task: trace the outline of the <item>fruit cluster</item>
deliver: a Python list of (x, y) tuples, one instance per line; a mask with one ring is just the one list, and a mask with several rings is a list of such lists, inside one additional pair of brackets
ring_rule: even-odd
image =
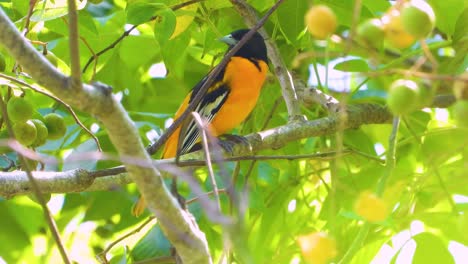
[(435, 26), (435, 15), (433, 10), (430, 5), (423, 0), (412, 0), (400, 5), (393, 6), (380, 18), (375, 18), (365, 21), (357, 26), (357, 34), (358, 40), (368, 46), (379, 49), (383, 46), (384, 42), (392, 47), (402, 49), (412, 46), (416, 40), (425, 38), (432, 32)]
[(44, 116), (38, 116), (38, 119), (33, 119), (34, 110), (32, 105), (23, 97), (11, 97), (7, 104), (7, 111), (8, 117), (12, 124), (12, 128), (17, 141), (26, 146), (37, 147), (46, 143), (47, 139), (55, 140), (64, 136), (66, 132), (66, 125), (62, 117), (55, 113), (51, 113)]
[[(430, 5), (423, 0), (412, 0), (400, 5), (393, 6), (380, 18), (376, 18), (370, 19), (359, 24), (356, 30), (357, 36), (359, 41), (368, 46), (375, 48), (383, 48), (384, 40), (391, 46), (399, 49), (410, 47), (416, 40), (424, 38), (431, 33), (435, 25), (435, 15), (433, 10)], [(334, 33), (337, 27), (337, 19), (335, 14), (332, 9), (324, 5), (314, 5), (308, 11), (305, 16), (305, 23), (310, 34), (318, 39), (326, 39)]]

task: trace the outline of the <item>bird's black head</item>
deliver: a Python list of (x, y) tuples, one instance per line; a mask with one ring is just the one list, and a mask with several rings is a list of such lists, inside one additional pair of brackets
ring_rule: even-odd
[[(235, 54), (234, 56), (238, 56), (243, 57), (250, 59), (255, 59), (262, 60), (267, 62), (267, 51), (265, 43), (263, 38), (257, 31)], [(229, 45), (230, 49), (240, 41), (244, 35), (248, 33), (250, 29), (241, 29), (235, 31), (224, 37), (220, 39), (223, 43), (224, 42)]]

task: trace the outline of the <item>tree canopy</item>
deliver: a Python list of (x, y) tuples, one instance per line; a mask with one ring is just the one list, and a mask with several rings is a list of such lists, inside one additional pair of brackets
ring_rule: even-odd
[[(464, 0), (366, 0), (360, 1), (248, 0), (87, 0), (6, 0), (0, 2), (0, 151), (0, 263), (147, 263), (254, 263), (393, 263), (403, 260), (414, 263), (461, 263), (468, 255), (468, 2)], [(234, 141), (230, 151), (223, 151), (204, 129), (209, 142), (203, 142), (201, 150), (181, 156), (178, 164), (172, 159), (160, 160), (162, 141), (176, 128), (171, 119), (186, 95), (207, 73), (222, 70), (217, 65), (228, 62), (227, 46), (217, 40), (241, 27), (256, 30), (264, 37), (268, 50), (269, 72), (256, 107), (244, 123), (231, 133), (245, 136), (245, 142)], [(132, 216), (132, 209), (141, 192), (148, 202), (148, 210), (140, 217)], [(172, 177), (177, 178), (178, 191), (185, 201), (177, 201), (172, 194)]]

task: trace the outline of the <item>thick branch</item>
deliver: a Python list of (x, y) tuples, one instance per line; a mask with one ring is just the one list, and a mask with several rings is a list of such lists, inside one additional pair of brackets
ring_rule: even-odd
[[(251, 160), (264, 159), (260, 156), (251, 156), (256, 152), (263, 149), (276, 149), (290, 142), (305, 138), (329, 135), (337, 131), (337, 117), (326, 117), (314, 121), (294, 122), (268, 130), (248, 135), (247, 137), (250, 148), (243, 144), (239, 144), (235, 145), (232, 153), (226, 155), (226, 161), (240, 160), (253, 159)], [(94, 172), (90, 172), (83, 170), (75, 170), (63, 172), (33, 172), (43, 192), (56, 193), (61, 193), (100, 190), (108, 190), (113, 189), (120, 184), (127, 184), (131, 182), (123, 167), (118, 167), (112, 169)], [(389, 123), (392, 117), (388, 110), (383, 106), (375, 104), (363, 104), (359, 105), (352, 105), (348, 110), (348, 119), (343, 128), (357, 128), (365, 124), (376, 124)], [(15, 195), (29, 193), (31, 188), (24, 172), (10, 172), (8, 173), (0, 173), (0, 196), (9, 197)], [(204, 166), (204, 161), (192, 161), (203, 159), (203, 152), (200, 151), (181, 156), (181, 165)], [(284, 159), (298, 159), (327, 158), (326, 153), (318, 154), (311, 156), (294, 156), (277, 157)], [(154, 166), (158, 167), (162, 165), (174, 164), (174, 159), (154, 160), (153, 162)], [(265, 157), (272, 160), (276, 157)], [(104, 175), (115, 175), (111, 177)]]
[[(37, 82), (71, 105), (83, 111), (96, 116), (105, 126), (112, 142), (121, 156), (130, 157), (140, 160), (147, 164), (151, 164), (150, 158), (145, 150), (133, 123), (124, 109), (112, 96), (110, 88), (102, 85), (83, 85), (82, 88), (74, 86), (75, 82), (55, 69), (18, 31), (2, 10), (0, 8), (0, 42), (7, 50)], [(165, 186), (159, 173), (150, 166), (142, 167), (124, 162), (129, 175), (136, 184), (144, 197), (148, 202), (148, 206), (156, 215), (166, 236), (173, 244), (184, 263), (211, 263), (211, 258), (204, 235), (197, 228), (186, 212), (182, 210)]]

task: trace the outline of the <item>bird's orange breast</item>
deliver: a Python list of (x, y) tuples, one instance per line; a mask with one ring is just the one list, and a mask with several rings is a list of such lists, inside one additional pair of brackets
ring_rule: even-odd
[[(267, 64), (263, 61), (258, 61), (257, 65), (245, 58), (241, 57), (232, 57), (225, 70), (222, 82), (223, 85), (228, 86), (230, 90), (227, 98), (219, 110), (210, 124), (210, 129), (214, 136), (225, 134), (243, 122), (251, 112), (257, 103), (261, 89), (264, 83), (268, 69)], [(177, 150), (178, 141), (180, 132), (179, 127), (168, 140), (165, 146), (162, 157), (167, 158), (175, 157)], [(189, 102), (191, 92), (186, 97), (177, 112), (174, 118), (178, 118), (185, 110)], [(213, 86), (208, 91), (218, 86)]]
[(230, 88), (230, 92), (226, 100), (212, 121), (211, 124), (212, 129), (215, 136), (224, 134), (230, 131), (244, 121), (254, 108), (258, 100), (261, 89), (266, 78), (268, 67), (266, 63), (262, 61), (258, 61), (258, 67), (246, 58), (238, 57), (233, 57), (227, 66), (224, 77), (223, 82), (227, 84)]

